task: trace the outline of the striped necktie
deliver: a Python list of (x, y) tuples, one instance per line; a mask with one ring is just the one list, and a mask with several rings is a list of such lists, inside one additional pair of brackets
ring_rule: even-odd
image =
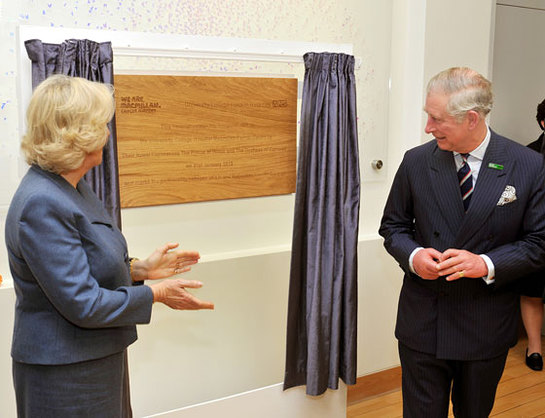
[(463, 160), (461, 168), (458, 170), (457, 174), (460, 186), (461, 193), (463, 201), (465, 211), (467, 211), (469, 206), (473, 190), (473, 185), (472, 174), (471, 169), (467, 161), (469, 154), (460, 154)]

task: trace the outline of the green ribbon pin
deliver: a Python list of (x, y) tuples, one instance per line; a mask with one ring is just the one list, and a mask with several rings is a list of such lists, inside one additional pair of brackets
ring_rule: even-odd
[(498, 170), (503, 170), (504, 168), (504, 166), (499, 164), (493, 163), (489, 163), (488, 166), (490, 168)]

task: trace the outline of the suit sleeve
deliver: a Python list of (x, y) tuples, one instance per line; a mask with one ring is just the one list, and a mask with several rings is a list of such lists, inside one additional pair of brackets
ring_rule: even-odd
[(408, 171), (410, 166), (407, 161), (407, 153), (404, 158), (395, 176), (385, 207), (383, 216), (379, 230), (379, 234), (384, 237), (384, 245), (386, 249), (396, 260), (400, 265), (404, 271), (409, 272), (409, 257), (414, 249), (421, 246), (415, 238), (413, 194), (413, 189), (411, 185)]
[(113, 290), (101, 288), (95, 278), (91, 275), (87, 257), (82, 245), (74, 214), (67, 206), (50, 196), (32, 196), (26, 204), (19, 222), (19, 243), (21, 253), (36, 280), (52, 305), (69, 321), (80, 327), (90, 328), (114, 327), (150, 322), (153, 297), (151, 290), (148, 286), (123, 287)]

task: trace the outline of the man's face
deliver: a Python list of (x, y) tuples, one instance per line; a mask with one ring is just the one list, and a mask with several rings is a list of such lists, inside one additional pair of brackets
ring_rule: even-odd
[(434, 136), (439, 148), (446, 151), (469, 152), (474, 148), (467, 150), (468, 144), (471, 140), (469, 135), (467, 115), (460, 123), (454, 117), (447, 113), (446, 109), (448, 101), (448, 96), (443, 93), (432, 92), (427, 96), (424, 110), (428, 115), (427, 123), (425, 128), (425, 132)]

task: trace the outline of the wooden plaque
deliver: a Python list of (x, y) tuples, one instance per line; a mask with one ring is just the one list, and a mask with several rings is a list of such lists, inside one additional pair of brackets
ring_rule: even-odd
[(117, 75), (115, 79), (116, 113), (121, 202), (123, 208), (200, 201), (295, 193), (296, 163), (297, 95), (297, 79), (232, 77)]

